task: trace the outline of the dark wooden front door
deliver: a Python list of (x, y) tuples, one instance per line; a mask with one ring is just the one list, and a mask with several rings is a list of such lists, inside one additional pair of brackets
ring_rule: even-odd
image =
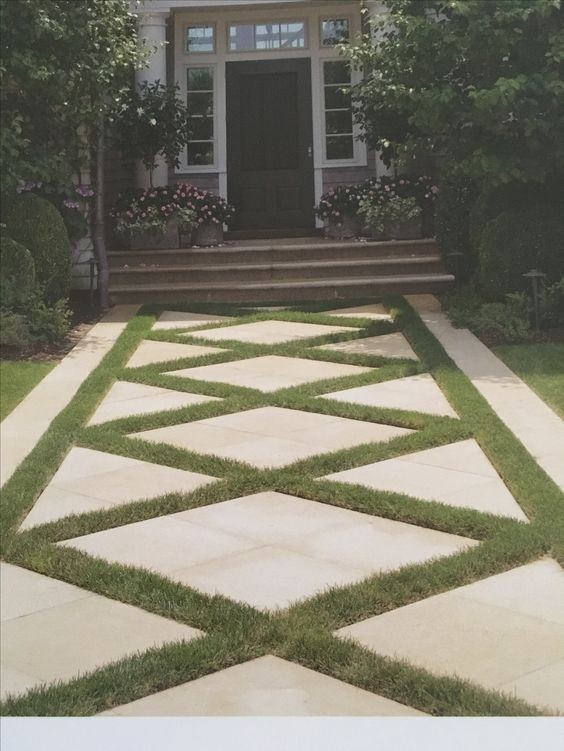
[(227, 170), (229, 202), (235, 206), (236, 212), (229, 228), (237, 230), (311, 230), (314, 226), (313, 206), (314, 202), (312, 143), (311, 88), (310, 59), (293, 59), (281, 61), (230, 62), (226, 66), (227, 106)]

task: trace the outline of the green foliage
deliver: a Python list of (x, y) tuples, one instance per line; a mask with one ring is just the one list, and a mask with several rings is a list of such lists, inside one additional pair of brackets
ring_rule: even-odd
[(157, 164), (157, 156), (162, 155), (169, 167), (179, 167), (178, 155), (188, 142), (190, 132), (188, 110), (180, 98), (178, 85), (166, 85), (159, 82), (149, 83), (145, 81), (140, 87), (131, 88), (123, 93), (114, 116), (114, 134), (118, 147), (127, 158), (140, 159), (149, 172), (152, 186), (152, 173)]
[(528, 340), (531, 332), (530, 318), (531, 314), (531, 306), (528, 297), (523, 293), (515, 293), (507, 294), (503, 302), (488, 303), (483, 301), (473, 286), (470, 285), (446, 296), (443, 302), (443, 306), (453, 324), (457, 327), (468, 328), (478, 335), (488, 339), (503, 342), (519, 342)]
[(504, 212), (486, 224), (482, 232), (479, 250), (479, 283), (481, 291), (487, 299), (497, 299), (507, 292), (530, 290), (530, 282), (522, 275), (535, 267), (546, 274), (549, 281), (557, 281), (564, 273), (564, 216), (550, 207), (542, 208), (534, 207), (527, 210), (517, 210)]
[(2, 30), (0, 73), (0, 156), (3, 164), (2, 192), (12, 190), (27, 180), (39, 180), (68, 187), (72, 173), (85, 162), (85, 143), (101, 112), (109, 111), (121, 91), (128, 87), (135, 68), (141, 67), (147, 51), (138, 49), (135, 18), (130, 11), (128, 0), (9, 0), (0, 0), (0, 19)]
[(8, 236), (2, 235), (0, 239), (0, 301), (3, 306), (13, 290), (17, 290), (18, 295), (27, 296), (35, 285), (35, 267), (32, 255), (28, 249)]
[(32, 340), (26, 317), (22, 314), (6, 311), (0, 309), (0, 349), (9, 348), (19, 352), (24, 352), (31, 346)]
[(564, 327), (564, 276), (558, 282), (544, 287), (541, 293), (541, 315), (542, 323), (546, 326)]
[(449, 0), (386, 0), (389, 13), (376, 22), (372, 38), (348, 48), (348, 55), (358, 69), (367, 71), (364, 81), (353, 87), (353, 99), (356, 115), (370, 144), (382, 152), (385, 159), (400, 158), (407, 160), (425, 153), (446, 158), (460, 174), (489, 185), (498, 185), (513, 181), (541, 181), (564, 168), (564, 83), (562, 79), (564, 14), (560, 0)]
[[(458, 271), (459, 277), (462, 281), (468, 281), (474, 271), (476, 263), (476, 255), (470, 240), (470, 211), (474, 195), (473, 184), (466, 178), (447, 173), (440, 181), (440, 187), (435, 206), (435, 225), (437, 241), (450, 269)], [(450, 253), (460, 254), (458, 261), (447, 258)]]
[(65, 300), (59, 300), (52, 305), (47, 305), (42, 299), (40, 292), (37, 288), (24, 298), (20, 297), (16, 309), (9, 309), (2, 307), (0, 311), (0, 347), (25, 352), (34, 344), (47, 344), (57, 342), (63, 339), (69, 329), (71, 315)]
[(370, 227), (374, 233), (389, 234), (391, 227), (395, 224), (413, 219), (421, 214), (421, 210), (414, 197), (404, 198), (395, 196), (389, 200), (382, 202), (374, 199), (366, 198), (361, 201), (358, 214), (363, 218), (365, 225)]
[(37, 282), (43, 287), (46, 302), (52, 302), (68, 296), (71, 272), (70, 243), (62, 217), (50, 202), (32, 193), (23, 193), (10, 196), (5, 199), (2, 206), (2, 218), (6, 225), (6, 231), (9, 236), (29, 249), (34, 261)]

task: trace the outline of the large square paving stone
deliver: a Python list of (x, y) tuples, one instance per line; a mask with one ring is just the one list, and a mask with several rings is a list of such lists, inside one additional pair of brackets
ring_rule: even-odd
[(356, 375), (370, 371), (370, 368), (338, 364), (321, 361), (272, 355), (231, 362), (184, 369), (170, 372), (169, 375), (179, 376), (257, 389), (266, 392), (270, 392), (320, 380)]
[(419, 359), (402, 333), (397, 332), (391, 334), (353, 339), (348, 341), (319, 345), (317, 349), (341, 352), (347, 354), (379, 356), (386, 358), (410, 359), (415, 360)]
[(527, 522), (527, 517), (475, 440), (470, 439), (452, 444), (413, 453), (328, 475), (324, 479), (351, 484), (363, 485), (372, 489), (406, 494), (423, 501), (435, 501), (459, 508), (470, 508), (495, 515), (504, 516)]
[(396, 437), (411, 434), (411, 430), (397, 427), (277, 407), (263, 407), (232, 414), (131, 434), (130, 437), (157, 443), (167, 443), (183, 449), (248, 463), (259, 468), (281, 467), (298, 460), (367, 443), (387, 441)]
[(70, 585), (9, 564), (1, 563), (2, 621), (1, 629), (2, 695), (22, 693), (28, 689), (55, 681), (66, 681), (132, 654), (175, 641), (188, 641), (203, 634), (198, 630)]
[(194, 332), (191, 336), (217, 341), (227, 341), (234, 340), (249, 343), (270, 345), (339, 333), (358, 331), (358, 328), (343, 326), (324, 325), (307, 323), (270, 320), (249, 323), (207, 330), (200, 332)]
[(97, 409), (88, 424), (94, 425), (117, 419), (157, 412), (175, 410), (212, 401), (221, 401), (216, 397), (194, 394), (141, 384), (118, 381), (112, 387)]
[(342, 402), (377, 407), (415, 411), (444, 416), (457, 417), (457, 415), (430, 374), (426, 373), (348, 389), (322, 395), (320, 398), (330, 399)]
[(438, 675), (453, 675), (473, 681), (486, 688), (498, 690), (551, 710), (564, 712), (564, 571), (554, 560), (541, 560), (366, 620), (339, 630), (337, 635), (351, 638), (382, 655), (403, 659)]
[(203, 346), (151, 340), (143, 340), (127, 363), (126, 367), (140, 367), (157, 363), (177, 360), (183, 358), (199, 357), (210, 354), (216, 354), (225, 350), (217, 348)]
[(373, 574), (455, 553), (477, 544), (474, 540), (360, 513), (276, 492), (264, 492), (99, 532), (59, 543), (112, 562), (147, 568), (210, 595), (220, 594), (262, 609), (280, 608), (324, 590), (328, 587), (352, 584)]
[(153, 326), (153, 330), (163, 330), (186, 329), (207, 324), (223, 322), (231, 320), (231, 318), (224, 316), (214, 315), (206, 313), (198, 313), (174, 311), (163, 311), (158, 320)]
[(68, 454), (49, 484), (43, 492), (21, 526), (23, 530), (41, 524), (54, 521), (70, 514), (77, 514), (107, 509), (128, 503), (157, 497), (170, 493), (188, 493), (217, 480), (218, 478), (85, 448), (74, 447)]
[(107, 716), (426, 716), (422, 712), (309, 669), (271, 655), (267, 655), (152, 695), (103, 713)]

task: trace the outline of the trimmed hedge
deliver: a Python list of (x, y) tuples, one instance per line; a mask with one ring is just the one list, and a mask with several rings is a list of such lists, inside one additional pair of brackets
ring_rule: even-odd
[(9, 237), (2, 235), (0, 239), (0, 274), (1, 304), (5, 305), (9, 302), (8, 298), (15, 292), (23, 297), (28, 296), (35, 287), (35, 267), (32, 255), (27, 248)]
[(482, 294), (489, 299), (498, 299), (509, 292), (530, 290), (530, 282), (522, 275), (535, 267), (546, 274), (549, 282), (557, 282), (564, 274), (564, 216), (550, 205), (542, 208), (536, 207), (504, 212), (487, 223), (482, 232), (479, 250), (479, 284)]
[(70, 288), (71, 274), (71, 265), (70, 244), (65, 224), (58, 210), (48, 201), (30, 192), (5, 198), (2, 208), (2, 220), (6, 225), (6, 234), (29, 249), (34, 261), (36, 278), (43, 288), (46, 302), (51, 303), (68, 296)]

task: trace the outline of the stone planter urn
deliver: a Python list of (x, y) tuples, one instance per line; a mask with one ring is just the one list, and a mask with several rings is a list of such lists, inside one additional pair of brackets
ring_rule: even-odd
[(422, 229), (422, 214), (418, 214), (418, 215), (408, 220), (398, 222), (390, 225), (389, 230), (389, 236), (395, 240), (409, 240), (422, 238), (423, 234)]
[(222, 243), (224, 235), (223, 230), (223, 225), (220, 223), (217, 224), (213, 223), (211, 224), (203, 224), (197, 225), (194, 229), (192, 236), (193, 245), (201, 247), (211, 247), (216, 246)]
[(133, 250), (179, 248), (180, 244), (178, 224), (174, 218), (170, 218), (167, 222), (166, 231), (162, 232), (153, 230), (134, 234), (129, 238), (129, 247)]
[(339, 240), (352, 238), (358, 236), (360, 233), (360, 222), (358, 216), (354, 214), (343, 214), (341, 223), (338, 223), (334, 217), (329, 217), (325, 230), (326, 238)]

